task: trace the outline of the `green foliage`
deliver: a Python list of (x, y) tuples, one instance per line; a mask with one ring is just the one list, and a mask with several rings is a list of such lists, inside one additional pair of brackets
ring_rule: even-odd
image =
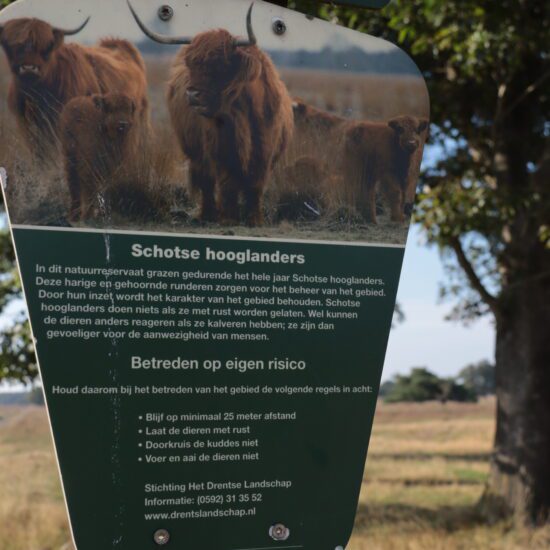
[(7, 380), (13, 382), (22, 382), (26, 384), (32, 384), (38, 376), (38, 370), (32, 340), (28, 323), (25, 317), (21, 316), (13, 320), (13, 321), (7, 328), (3, 329), (0, 335), (0, 380)]
[(422, 402), (440, 399), (442, 392), (441, 381), (437, 376), (426, 369), (427, 368), (413, 368), (411, 375), (398, 375), (395, 377), (394, 384), (390, 392), (386, 396), (385, 401), (390, 403), (401, 402)]
[(390, 395), (393, 390), (395, 386), (395, 382), (391, 380), (389, 380), (385, 382), (380, 386), (379, 395), (382, 399)]
[(440, 400), (444, 403), (448, 401), (465, 402), (477, 402), (478, 397), (474, 391), (454, 379), (445, 379), (440, 382), (441, 391)]
[(34, 351), (29, 326), (26, 320), (26, 315), (22, 305), (17, 309), (17, 303), (22, 300), (21, 284), (15, 264), (15, 259), (11, 240), (8, 231), (0, 231), (0, 312), (7, 316), (4, 320), (5, 326), (0, 335), (0, 380), (9, 380), (30, 383), (37, 377), (38, 373)]
[[(349, 9), (305, 0), (296, 0), (290, 4), (299, 9), (397, 43), (412, 54), (427, 80), (432, 100), (432, 145), (439, 154), (439, 161), (423, 173), (421, 201), (415, 218), (424, 228), (430, 242), (439, 246), (449, 267), (448, 282), (442, 289), (442, 296), (456, 296), (460, 299), (451, 317), (470, 320), (491, 311), (497, 315), (502, 309), (501, 298), (507, 285), (519, 284), (539, 275), (550, 253), (550, 186), (544, 184), (550, 158), (549, 128), (550, 102), (548, 87), (550, 80), (550, 4), (542, 0), (395, 0), (385, 9), (378, 11)], [(528, 261), (534, 253), (546, 258), (541, 262)]]
[(422, 402), (438, 400), (444, 403), (448, 401), (467, 402), (473, 402), (477, 401), (477, 396), (475, 392), (456, 379), (441, 379), (427, 369), (422, 367), (412, 368), (410, 375), (398, 375), (392, 380), (386, 382), (381, 386), (380, 395), (387, 403), (408, 402)]
[(496, 388), (495, 373), (495, 369), (494, 365), (487, 361), (480, 361), (480, 362), (466, 366), (460, 372), (457, 378), (465, 387), (480, 397), (494, 394)]

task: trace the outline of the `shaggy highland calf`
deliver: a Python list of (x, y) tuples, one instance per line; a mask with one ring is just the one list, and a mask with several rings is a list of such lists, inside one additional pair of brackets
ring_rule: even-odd
[(70, 101), (64, 109), (61, 118), (61, 135), (65, 164), (66, 177), (71, 198), (69, 218), (72, 221), (95, 219), (101, 213), (108, 214), (111, 195), (118, 182), (125, 182), (127, 178), (127, 168), (138, 153), (139, 135), (139, 124), (136, 104), (134, 100), (124, 94), (112, 93), (76, 98)]
[(359, 208), (368, 222), (377, 223), (376, 212), (376, 193), (377, 183), (389, 203), (392, 222), (404, 222), (405, 200), (410, 200), (410, 187), (415, 183), (410, 181), (417, 171), (421, 158), (421, 150), (426, 139), (425, 135), (429, 124), (428, 120), (407, 116), (401, 116), (384, 123), (364, 122), (356, 124), (346, 132), (345, 155), (346, 183), (357, 191)]
[(110, 92), (125, 93), (135, 101), (140, 117), (148, 121), (147, 85), (144, 62), (138, 50), (126, 40), (103, 39), (98, 46), (87, 47), (76, 44), (64, 44), (64, 37), (79, 33), (84, 27), (88, 20), (75, 30), (64, 30), (56, 28), (43, 21), (36, 19), (21, 18), (11, 20), (0, 26), (0, 42), (6, 54), (12, 73), (12, 80), (9, 91), (8, 101), (10, 109), (15, 116), (19, 127), (34, 156), (43, 160), (50, 159), (55, 155), (59, 134), (59, 118), (64, 106), (74, 97)]
[(287, 90), (270, 58), (258, 48), (251, 21), (252, 6), (247, 15), (248, 39), (237, 39), (225, 30), (221, 29), (204, 32), (193, 38), (167, 38), (149, 31), (132, 10), (138, 24), (145, 34), (155, 41), (165, 44), (185, 44), (174, 61), (168, 92), (168, 102), (172, 123), (184, 154), (190, 159), (190, 177), (192, 189), (201, 193), (201, 221), (222, 221), (231, 225), (239, 221), (239, 200), (243, 198), (246, 222), (253, 227), (262, 223), (262, 198), (273, 169), (291, 140), (293, 129), (292, 101)]

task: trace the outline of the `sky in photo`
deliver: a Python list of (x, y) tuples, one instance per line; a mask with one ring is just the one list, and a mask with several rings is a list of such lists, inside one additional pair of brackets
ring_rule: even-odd
[(436, 247), (426, 247), (420, 228), (413, 226), (409, 237), (398, 295), (398, 300), (406, 317), (405, 322), (396, 326), (391, 333), (382, 379), (386, 380), (398, 373), (408, 373), (413, 366), (426, 367), (441, 376), (455, 376), (463, 366), (484, 359), (493, 360), (494, 352), (494, 329), (490, 316), (479, 320), (466, 327), (459, 323), (445, 320), (446, 315), (452, 310), (453, 302), (438, 303), (439, 285), (445, 278), (441, 260)]

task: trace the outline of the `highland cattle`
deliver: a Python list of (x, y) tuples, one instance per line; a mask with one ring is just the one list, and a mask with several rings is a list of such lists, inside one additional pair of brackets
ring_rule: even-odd
[(293, 130), (292, 100), (271, 59), (258, 46), (252, 23), (252, 5), (247, 14), (247, 39), (240, 39), (223, 29), (210, 30), (193, 37), (166, 37), (148, 30), (130, 5), (138, 25), (147, 36), (158, 43), (184, 45), (174, 60), (168, 88), (168, 104), (172, 123), (182, 151), (190, 161), (190, 174), (191, 188), (201, 194), (200, 220), (234, 224), (240, 220), (240, 202), (242, 198), (245, 222), (253, 227), (263, 223), (262, 199), (273, 170), (291, 141)]
[(64, 106), (75, 97), (96, 94), (123, 93), (132, 98), (143, 121), (148, 121), (147, 81), (144, 62), (138, 50), (126, 40), (104, 39), (96, 46), (89, 47), (74, 43), (65, 43), (65, 37), (78, 34), (88, 23), (89, 18), (77, 28), (69, 30), (60, 29), (38, 19), (28, 18), (17, 18), (0, 25), (0, 42), (6, 54), (12, 75), (8, 98), (9, 107), (16, 118), (18, 126), (34, 157), (45, 160), (50, 159), (56, 154), (59, 141), (59, 119)]
[(410, 116), (401, 116), (392, 119), (386, 123), (380, 122), (361, 122), (350, 127), (346, 132), (344, 161), (346, 182), (356, 193), (357, 205), (368, 223), (377, 223), (376, 204), (376, 191), (379, 186), (380, 193), (385, 196), (390, 208), (391, 220), (397, 222), (404, 222), (405, 201), (411, 201), (413, 196), (410, 188), (415, 186), (411, 180), (417, 175), (421, 157), (421, 151), (424, 144), (429, 123), (427, 119), (420, 119)]
[(61, 116), (61, 138), (64, 157), (66, 178), (71, 199), (69, 218), (72, 222), (94, 219), (102, 214), (109, 215), (111, 197), (116, 190), (117, 184), (125, 184), (136, 157), (140, 141), (140, 122), (135, 101), (127, 95), (118, 93), (109, 94), (80, 97), (72, 99), (65, 107)]

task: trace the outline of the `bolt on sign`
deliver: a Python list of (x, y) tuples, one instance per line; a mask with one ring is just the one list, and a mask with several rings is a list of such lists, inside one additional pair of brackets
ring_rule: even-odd
[(200, 550), (277, 549), (344, 550), (352, 530), (428, 124), (429, 104), (425, 84), (412, 60), (392, 44), (256, 0), (172, 0), (168, 6), (146, 0), (21, 0), (1, 11), (0, 108), (2, 184), (29, 311), (75, 545), (78, 550), (172, 548)]

